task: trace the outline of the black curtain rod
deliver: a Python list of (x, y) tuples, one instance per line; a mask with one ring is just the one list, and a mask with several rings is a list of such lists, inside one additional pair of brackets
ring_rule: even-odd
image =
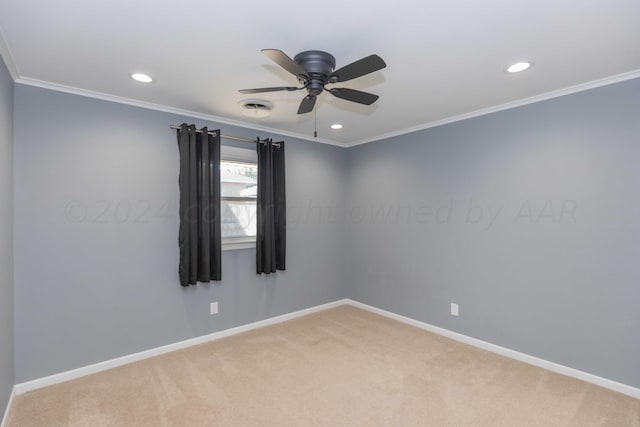
[[(253, 143), (257, 141), (262, 143), (267, 141), (265, 140), (261, 140), (258, 138), (254, 139), (250, 139), (241, 137), (226, 135), (221, 134), (220, 137), (226, 139), (239, 141)], [(171, 125), (170, 128), (173, 129), (180, 130), (182, 126), (175, 125)], [(209, 131), (208, 134), (215, 136), (217, 135), (215, 131)], [(196, 129), (196, 133), (202, 133), (202, 129)], [(274, 146), (279, 147), (281, 144), (277, 143), (273, 143)]]

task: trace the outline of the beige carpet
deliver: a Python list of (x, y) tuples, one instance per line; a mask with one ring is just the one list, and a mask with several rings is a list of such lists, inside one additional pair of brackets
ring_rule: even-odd
[(640, 401), (617, 393), (499, 356), (348, 306), (343, 306), (280, 324), (172, 353), (18, 396), (9, 415), (8, 426), (408, 426), (640, 426)]

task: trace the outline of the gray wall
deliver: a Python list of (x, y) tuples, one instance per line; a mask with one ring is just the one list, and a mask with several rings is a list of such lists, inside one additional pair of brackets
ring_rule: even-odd
[[(634, 80), (348, 149), (349, 272), (347, 281), (350, 298), (487, 341), (637, 387), (640, 387), (640, 258), (640, 80)], [(460, 303), (460, 318), (449, 315), (449, 302)], [(370, 212), (383, 208), (396, 210), (385, 219)]]
[[(287, 138), (288, 198), (289, 207), (288, 270), (271, 277), (255, 276), (253, 249), (223, 253), (223, 283), (181, 289), (177, 279), (177, 152), (174, 133), (167, 125), (193, 119), (19, 85), (15, 88), (15, 321), (16, 383), (345, 297), (351, 298), (539, 357), (640, 387), (638, 325), (640, 321), (640, 268), (636, 259), (640, 248), (640, 196), (638, 192), (640, 151), (640, 80), (635, 80), (365, 145), (348, 150)], [(254, 137), (257, 132), (221, 124), (225, 133)], [(450, 301), (460, 304), (460, 318), (448, 315)], [(210, 301), (220, 302), (220, 315), (208, 316)]]
[[(223, 259), (223, 282), (181, 289), (177, 275), (178, 249), (178, 155), (175, 132), (168, 125), (194, 121), (189, 118), (26, 86), (15, 86), (15, 292), (16, 382), (21, 382), (335, 300), (344, 298), (342, 223), (319, 217), (335, 204), (334, 210), (342, 212), (345, 154), (342, 148), (287, 138), (288, 241), (288, 270), (268, 277), (255, 275), (255, 249), (224, 252)], [(224, 133), (255, 138), (256, 131), (194, 120), (200, 126), (221, 127)], [(219, 315), (209, 316), (209, 302), (219, 301)]]
[(3, 414), (14, 384), (13, 343), (13, 201), (13, 144), (12, 140), (13, 118), (13, 81), (6, 68), (4, 62), (0, 58), (0, 419)]

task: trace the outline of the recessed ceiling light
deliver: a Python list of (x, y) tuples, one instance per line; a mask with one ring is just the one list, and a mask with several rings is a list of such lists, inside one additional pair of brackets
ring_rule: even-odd
[(508, 73), (518, 73), (524, 71), (528, 69), (532, 66), (532, 63), (528, 62), (517, 62), (507, 67), (505, 71)]
[(343, 128), (343, 125), (338, 123), (337, 123), (330, 125), (331, 129), (338, 130)]
[(149, 76), (145, 74), (141, 73), (133, 73), (135, 74), (131, 74), (131, 78), (139, 82), (145, 83), (149, 83), (153, 81), (153, 79)]

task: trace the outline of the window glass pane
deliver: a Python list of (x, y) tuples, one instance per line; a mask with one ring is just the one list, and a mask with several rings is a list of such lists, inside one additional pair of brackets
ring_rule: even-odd
[(222, 197), (228, 196), (235, 197), (251, 197), (255, 198), (257, 195), (257, 164), (226, 161), (221, 161), (220, 165), (221, 171), (221, 193)]
[(255, 201), (236, 201), (222, 200), (221, 206), (222, 210), (221, 223), (221, 231), (223, 238), (256, 237), (256, 219), (257, 207)]
[(257, 167), (256, 163), (230, 161), (221, 161), (220, 165), (221, 177), (221, 229), (223, 239), (256, 238), (256, 219), (257, 209), (256, 205), (257, 189)]

